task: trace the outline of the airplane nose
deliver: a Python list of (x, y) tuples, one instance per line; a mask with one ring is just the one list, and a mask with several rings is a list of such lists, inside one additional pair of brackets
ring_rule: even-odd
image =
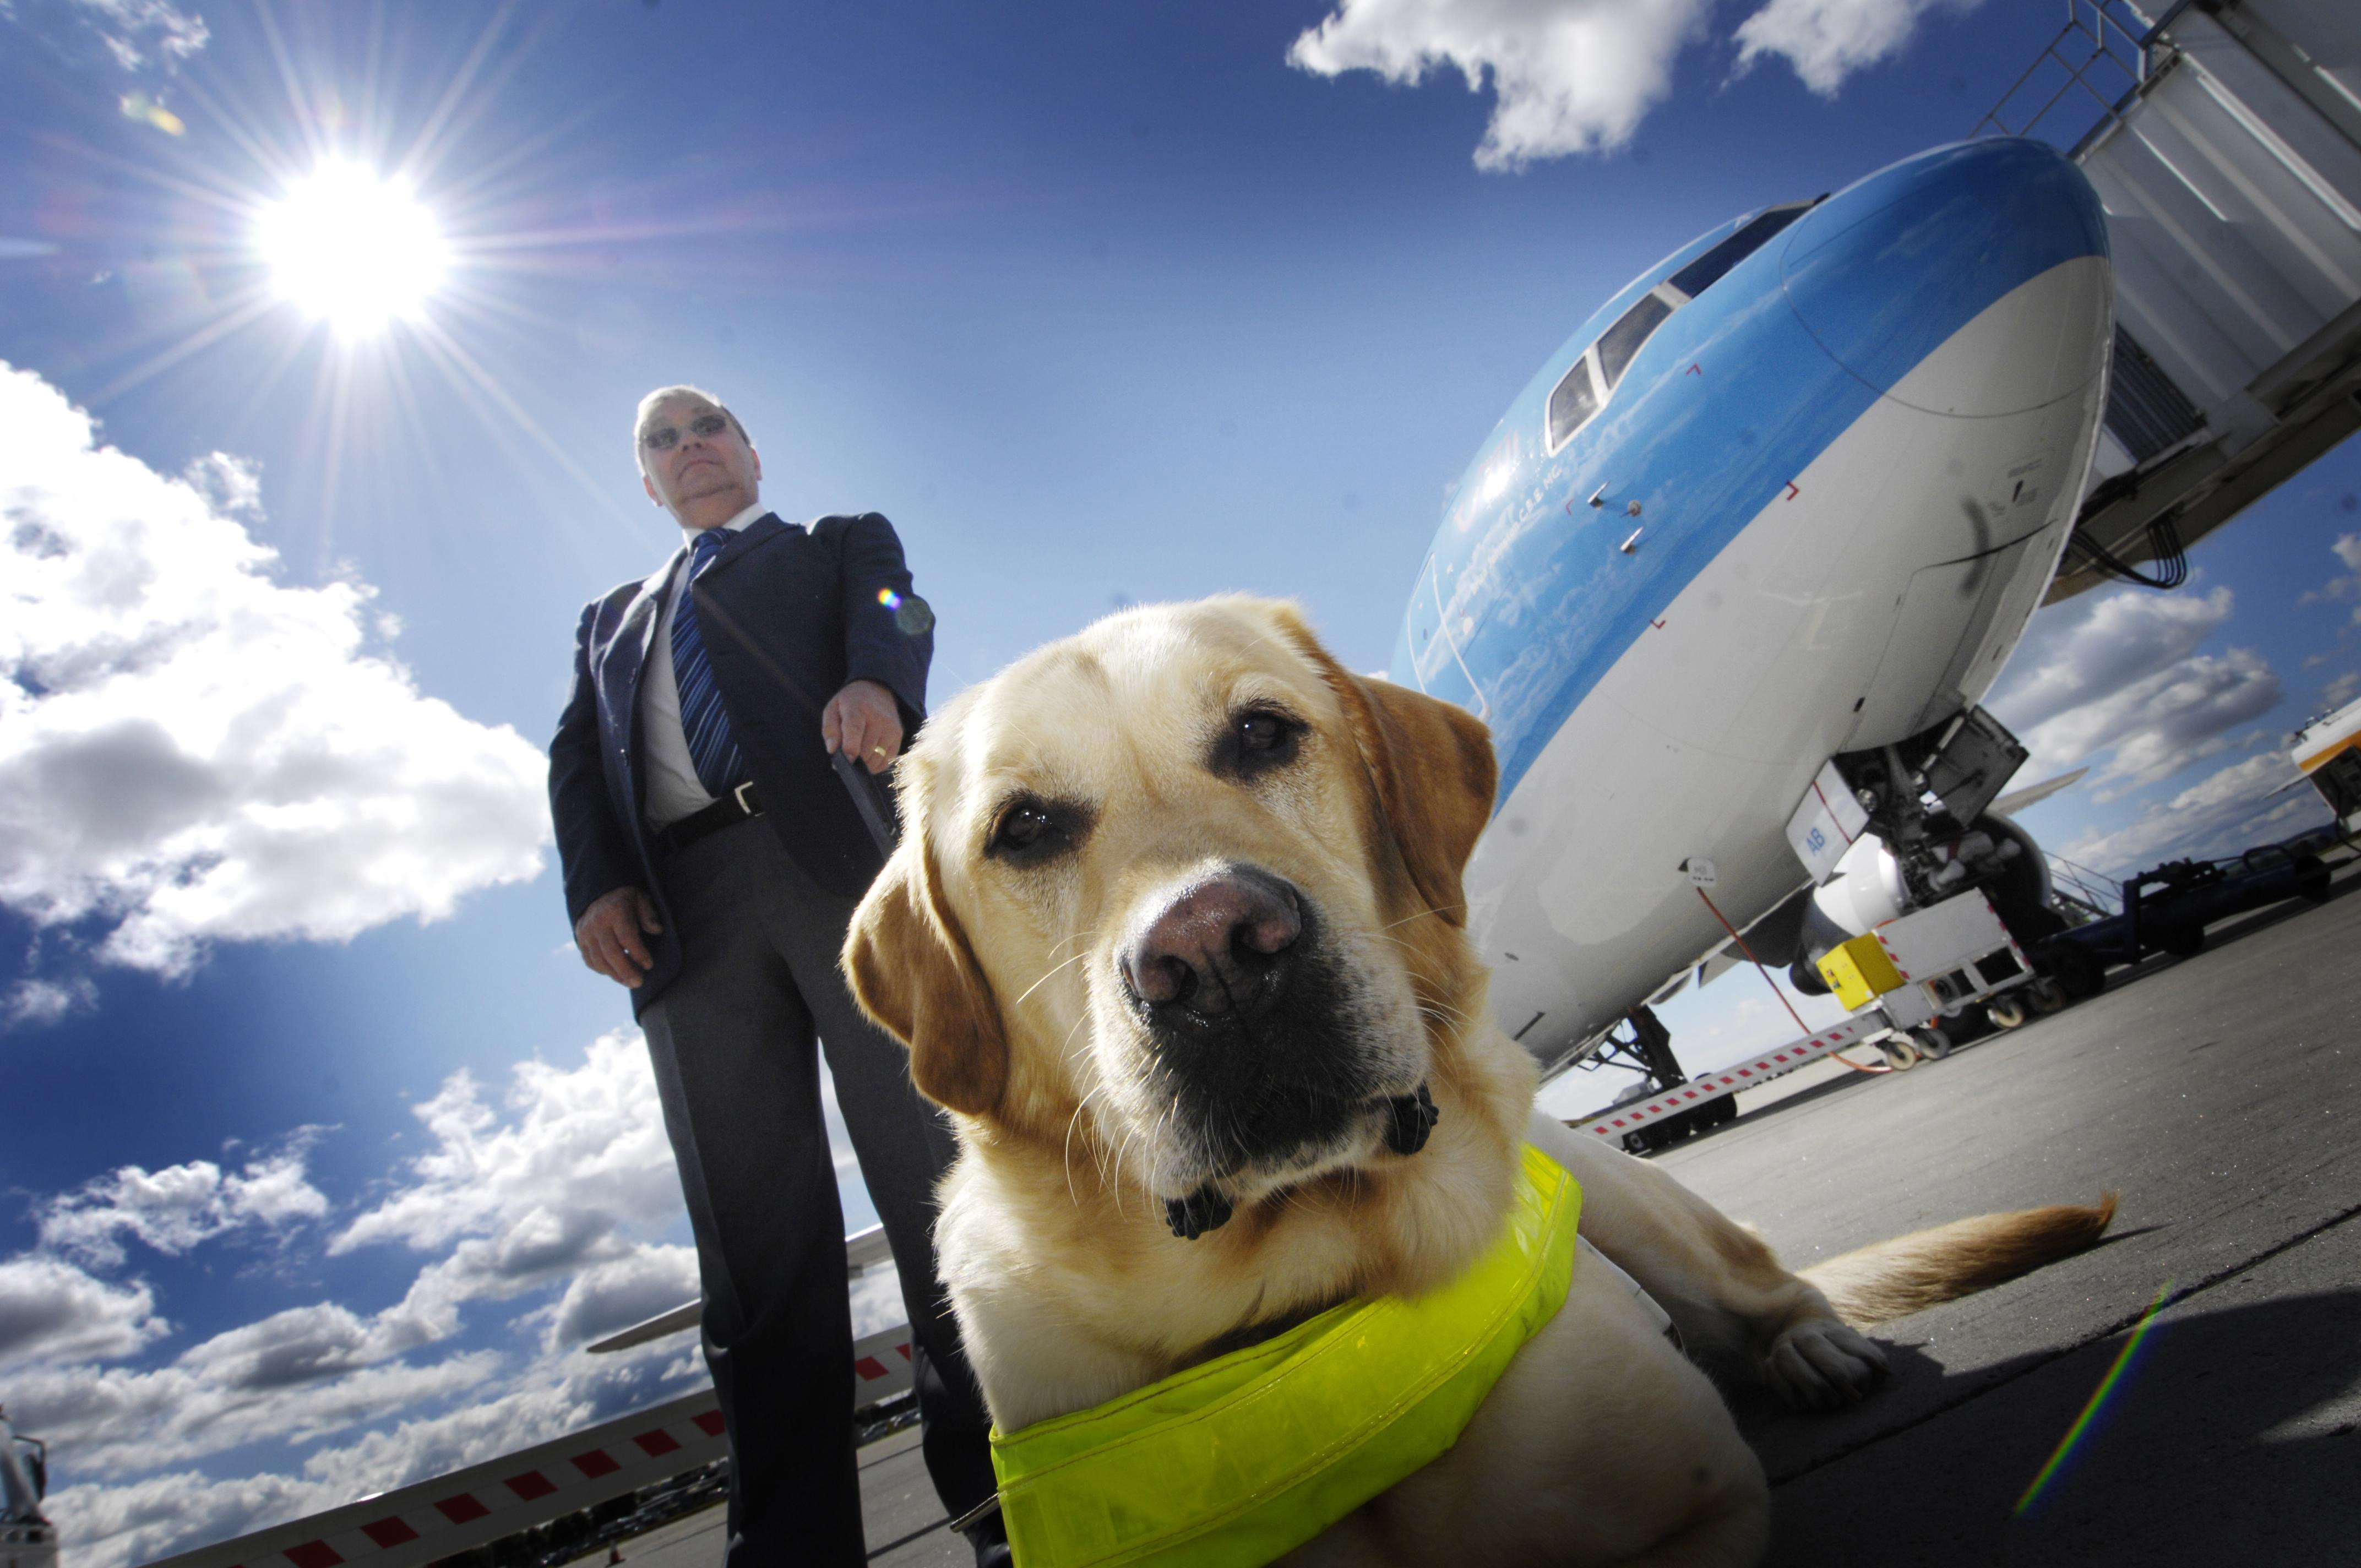
[[(1991, 138), (1930, 150), (1872, 174), (1821, 204), (1791, 229), (1782, 260), (1785, 292), (1801, 322), (1833, 359), (1882, 392), (1889, 392), (1938, 345), (2021, 285), (2069, 261), (2109, 255), (2103, 211), (2082, 170), (2046, 144), (2021, 138)], [(1942, 391), (1944, 413), (1978, 418), (2020, 412), (2073, 393), (2098, 374), (2112, 325), (2111, 283), (2106, 267), (2092, 268), (2041, 354), (2027, 357), (2019, 347), (2009, 363)]]

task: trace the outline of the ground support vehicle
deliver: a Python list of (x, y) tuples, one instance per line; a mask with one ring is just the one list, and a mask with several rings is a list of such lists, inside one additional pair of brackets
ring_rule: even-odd
[(58, 1556), (55, 1529), (39, 1509), (47, 1481), (47, 1447), (38, 1439), (16, 1435), (4, 1410), (0, 1410), (0, 1568), (56, 1568)]
[(2097, 993), (2110, 967), (2136, 963), (2154, 951), (2189, 958), (2204, 949), (2208, 924), (2297, 896), (2319, 902), (2328, 897), (2331, 872), (2323, 861), (2309, 850), (2275, 844), (2254, 848), (2238, 856), (2211, 861), (2175, 861), (2138, 873), (2122, 883), (2122, 913), (2073, 927), (2048, 938), (2040, 947), (2043, 964), (2073, 999)]

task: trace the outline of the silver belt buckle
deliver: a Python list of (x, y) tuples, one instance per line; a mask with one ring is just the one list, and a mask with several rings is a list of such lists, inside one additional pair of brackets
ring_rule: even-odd
[(731, 789), (730, 797), (743, 815), (749, 817), (759, 814), (759, 808), (752, 803), (748, 797), (752, 786), (751, 779)]

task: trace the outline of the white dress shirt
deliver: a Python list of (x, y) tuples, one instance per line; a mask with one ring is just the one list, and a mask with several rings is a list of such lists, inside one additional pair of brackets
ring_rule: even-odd
[[(640, 718), (647, 777), (645, 819), (651, 830), (659, 830), (714, 803), (717, 797), (706, 790), (698, 777), (686, 740), (672, 649), (672, 631), (675, 609), (686, 588), (685, 573), (695, 554), (684, 553), (657, 624), (640, 686)], [(771, 510), (757, 500), (718, 527), (734, 533)], [(693, 537), (695, 531), (683, 528), (684, 536)]]

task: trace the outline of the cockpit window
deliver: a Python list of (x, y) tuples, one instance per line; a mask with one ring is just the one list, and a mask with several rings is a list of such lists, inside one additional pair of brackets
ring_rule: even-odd
[(1639, 299), (1578, 357), (1552, 391), (1547, 405), (1547, 450), (1553, 455), (1604, 404), (1642, 347), (1663, 323), (1813, 207), (1817, 201), (1771, 208), (1747, 222)]
[(1687, 298), (1694, 299), (1807, 211), (1812, 203), (1795, 203), (1765, 211), (1672, 276), (1667, 281)]
[(1603, 378), (1609, 390), (1616, 385), (1629, 363), (1653, 331), (1672, 313), (1673, 306), (1653, 293), (1642, 297), (1598, 340), (1597, 350)]
[(1590, 356), (1587, 352), (1577, 358), (1550, 395), (1547, 411), (1549, 448), (1553, 453), (1596, 411), (1598, 402), (1591, 378)]

